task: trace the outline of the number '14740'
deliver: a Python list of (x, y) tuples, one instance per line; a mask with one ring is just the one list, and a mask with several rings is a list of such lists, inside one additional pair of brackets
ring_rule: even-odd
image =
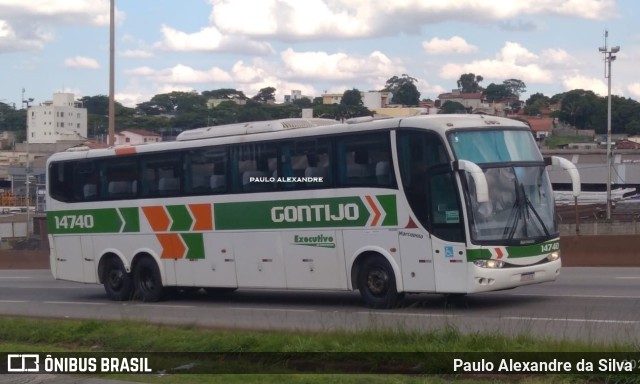
[(557, 242), (553, 243), (543, 244), (541, 246), (541, 250), (543, 253), (555, 251), (559, 250), (559, 243)]
[(55, 225), (57, 229), (63, 229), (86, 228), (93, 228), (94, 224), (94, 219), (92, 215), (65, 215), (61, 216), (55, 216)]

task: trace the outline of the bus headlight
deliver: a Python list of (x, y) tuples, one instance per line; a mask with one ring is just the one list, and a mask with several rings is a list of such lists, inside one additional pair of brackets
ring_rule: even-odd
[(492, 269), (501, 268), (503, 267), (505, 263), (503, 261), (499, 260), (491, 259), (487, 259), (489, 260), (478, 260), (474, 261), (474, 264), (482, 268), (488, 268)]
[(559, 259), (560, 257), (560, 253), (559, 251), (555, 251), (551, 253), (546, 258), (550, 261), (554, 261)]

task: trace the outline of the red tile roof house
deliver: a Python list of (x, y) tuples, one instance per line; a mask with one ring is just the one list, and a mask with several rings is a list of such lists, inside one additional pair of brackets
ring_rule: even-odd
[(518, 116), (519, 119), (524, 120), (528, 122), (531, 128), (533, 134), (536, 139), (540, 140), (545, 138), (551, 136), (552, 131), (554, 124), (554, 118), (542, 118), (527, 116)]
[(446, 101), (450, 101), (457, 102), (461, 104), (467, 109), (469, 109), (473, 112), (481, 111), (486, 112), (486, 110), (490, 109), (490, 105), (486, 101), (483, 96), (483, 92), (473, 93), (462, 93), (457, 90), (452, 91), (454, 92), (440, 94), (437, 99), (441, 102), (437, 105), (441, 107)]
[(163, 141), (161, 135), (157, 133), (149, 131), (137, 129), (128, 129), (116, 133), (115, 138), (115, 145), (120, 145), (131, 144), (129, 145), (157, 142)]

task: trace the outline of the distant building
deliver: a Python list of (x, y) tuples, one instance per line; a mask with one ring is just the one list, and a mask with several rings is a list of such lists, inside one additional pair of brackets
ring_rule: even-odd
[(59, 141), (80, 140), (87, 138), (87, 109), (82, 107), (81, 102), (76, 102), (72, 93), (55, 93), (52, 100), (47, 101), (37, 106), (32, 106), (27, 109), (27, 143), (55, 143)]
[[(392, 97), (392, 93), (384, 91), (368, 91), (366, 92), (361, 92), (362, 101), (364, 106), (370, 110), (378, 108), (386, 108), (389, 104)], [(322, 97), (323, 104), (340, 104), (343, 94), (333, 93), (324, 93)]]
[(133, 145), (158, 142), (162, 141), (161, 135), (157, 133), (149, 131), (136, 129), (130, 129), (115, 133), (115, 145)]
[(485, 100), (482, 92), (472, 93), (463, 93), (458, 90), (454, 90), (448, 93), (443, 93), (438, 96), (438, 103), (435, 105), (441, 108), (447, 100), (448, 101), (457, 102), (463, 105), (465, 108), (474, 112), (494, 113), (490, 105)]
[(302, 92), (299, 90), (292, 90), (290, 95), (284, 95), (284, 103), (288, 104), (294, 102), (292, 101), (299, 100), (305, 98), (311, 100), (309, 101), (313, 101), (313, 97), (310, 96), (302, 95)]
[(0, 134), (0, 149), (4, 150), (13, 148), (15, 143), (15, 132), (11, 131), (5, 131), (1, 133)]
[(551, 136), (554, 125), (554, 118), (545, 118), (526, 116), (517, 116), (517, 118), (527, 121), (531, 128), (533, 134), (536, 139), (540, 140), (545, 138)]

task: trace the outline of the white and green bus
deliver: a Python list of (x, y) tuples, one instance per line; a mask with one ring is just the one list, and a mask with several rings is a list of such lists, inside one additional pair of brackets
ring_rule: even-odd
[(558, 158), (544, 160), (528, 127), (519, 121), (483, 115), (439, 115), (375, 120), (363, 119), (343, 123), (322, 119), (289, 119), (202, 128), (184, 132), (173, 142), (56, 153), (47, 164), (47, 216), (53, 276), (57, 279), (104, 285), (109, 299), (158, 301), (170, 286), (219, 292), (245, 288), (308, 290), (358, 290), (368, 307), (392, 308), (405, 293), (463, 294), (499, 290), (555, 280), (560, 270), (559, 234), (554, 212), (554, 197), (545, 166), (558, 164), (570, 172), (576, 197), (580, 187), (579, 175), (570, 161)]

